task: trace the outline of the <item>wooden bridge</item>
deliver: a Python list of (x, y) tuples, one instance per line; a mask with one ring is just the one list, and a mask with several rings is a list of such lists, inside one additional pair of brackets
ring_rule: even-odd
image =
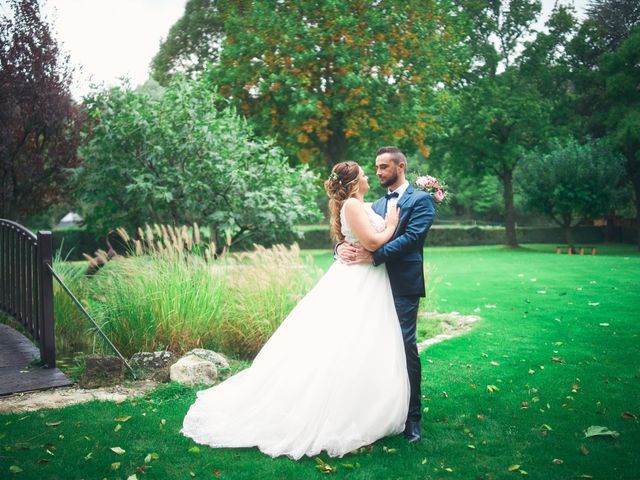
[[(52, 244), (51, 232), (41, 231), (36, 235), (21, 225), (8, 220), (0, 219), (0, 310), (12, 318), (24, 333), (21, 333), (7, 325), (0, 324), (0, 395), (69, 385), (72, 383), (56, 368), (55, 335), (53, 307)], [(24, 335), (29, 335), (33, 342)]]

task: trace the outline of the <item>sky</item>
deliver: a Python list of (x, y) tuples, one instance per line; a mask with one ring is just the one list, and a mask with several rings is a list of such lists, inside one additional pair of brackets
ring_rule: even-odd
[[(119, 77), (127, 76), (134, 87), (145, 82), (149, 75), (149, 63), (158, 50), (161, 40), (166, 37), (171, 26), (182, 16), (186, 0), (42, 0), (43, 13), (54, 27), (56, 36), (62, 47), (70, 56), (72, 64), (77, 67), (72, 93), (76, 99), (89, 92), (92, 83), (110, 86), (120, 84)], [(575, 5), (580, 17), (589, 0), (564, 0)], [(543, 18), (549, 15), (556, 0), (543, 0)], [(10, 11), (7, 0), (0, 0), (0, 15), (8, 15)]]

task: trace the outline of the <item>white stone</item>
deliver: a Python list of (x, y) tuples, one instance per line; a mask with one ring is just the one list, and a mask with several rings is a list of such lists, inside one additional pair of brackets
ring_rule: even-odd
[(229, 369), (229, 364), (227, 359), (221, 354), (214, 351), (200, 348), (195, 348), (185, 354), (186, 355), (193, 355), (200, 358), (211, 362), (220, 370), (225, 370)]
[(186, 355), (170, 366), (170, 377), (171, 381), (189, 385), (196, 385), (200, 384), (207, 385), (213, 385), (217, 377), (217, 367), (211, 362), (194, 355)]

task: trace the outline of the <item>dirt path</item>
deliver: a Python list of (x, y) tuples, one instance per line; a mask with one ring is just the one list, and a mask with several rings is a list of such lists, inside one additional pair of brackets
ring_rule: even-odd
[(445, 340), (467, 333), (473, 326), (473, 324), (482, 318), (474, 315), (462, 315), (458, 312), (441, 313), (435, 312), (429, 312), (425, 316), (440, 320), (440, 325), (443, 330), (443, 332), (431, 338), (426, 339), (418, 344), (419, 353), (423, 351), (430, 346)]
[(32, 411), (47, 408), (60, 408), (75, 404), (97, 400), (121, 402), (130, 397), (142, 396), (159, 384), (157, 382), (145, 381), (139, 381), (107, 388), (85, 389), (74, 387), (66, 387), (48, 390), (20, 393), (0, 397), (0, 413), (10, 413)]

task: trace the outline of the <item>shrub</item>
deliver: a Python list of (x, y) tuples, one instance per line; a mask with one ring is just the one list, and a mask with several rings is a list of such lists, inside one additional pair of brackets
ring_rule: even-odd
[(82, 213), (90, 229), (104, 233), (117, 227), (134, 229), (152, 219), (155, 223), (190, 224), (196, 222), (211, 229), (211, 239), (218, 247), (248, 237), (253, 242), (267, 245), (295, 241), (294, 224), (317, 219), (319, 213), (314, 201), (318, 188), (316, 175), (305, 166), (291, 168), (282, 150), (270, 140), (256, 137), (250, 125), (231, 108), (217, 108), (216, 102), (224, 103), (204, 80), (193, 81), (177, 78), (159, 98), (154, 98), (142, 91), (133, 91), (127, 86), (94, 93), (85, 99), (91, 120), (86, 142), (82, 149), (84, 164), (76, 171), (79, 196), (87, 207)]

